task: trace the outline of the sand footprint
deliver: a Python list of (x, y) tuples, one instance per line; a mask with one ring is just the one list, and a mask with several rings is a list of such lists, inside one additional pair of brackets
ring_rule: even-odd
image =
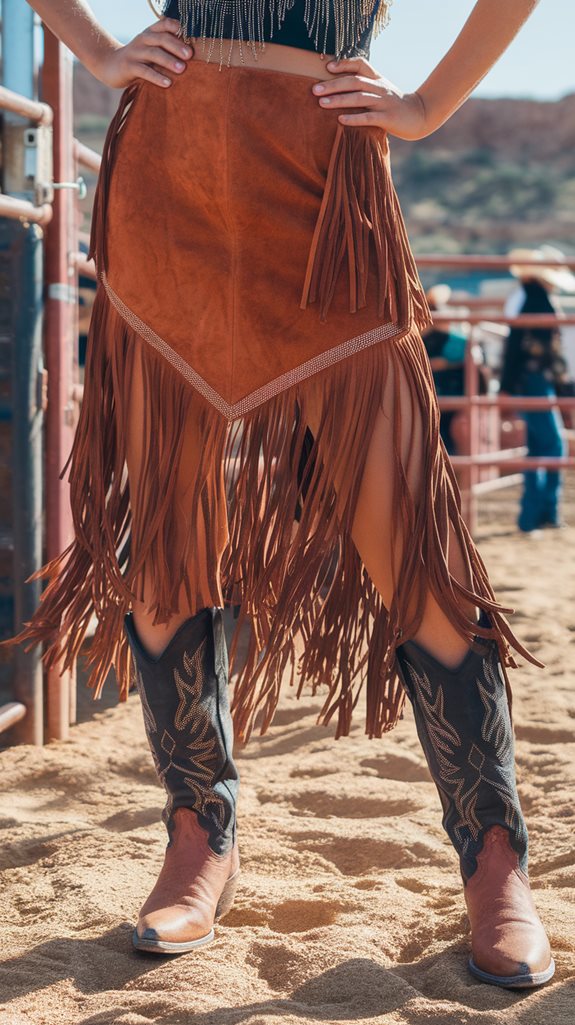
[(300, 984), (307, 979), (310, 973), (314, 974), (314, 967), (307, 956), (298, 953), (292, 948), (286, 946), (284, 941), (280, 943), (273, 940), (254, 943), (246, 960), (255, 965), (259, 977), (267, 983), (271, 989), (277, 992), (283, 992)]
[(251, 907), (241, 907), (236, 904), (225, 917), (224, 924), (227, 927), (238, 928), (264, 926), (267, 924), (268, 917), (265, 911)]
[(360, 793), (355, 796), (341, 796), (327, 793), (323, 791), (315, 791), (301, 794), (290, 799), (290, 804), (299, 811), (319, 817), (332, 816), (351, 819), (362, 818), (377, 818), (403, 815), (418, 810), (422, 807), (421, 803), (414, 800), (369, 798)]
[(53, 856), (58, 849), (56, 844), (47, 842), (48, 839), (57, 839), (68, 834), (54, 834), (43, 842), (27, 841), (5, 847), (0, 856), (0, 870), (24, 868), (35, 865), (44, 859)]
[(274, 932), (285, 933), (291, 933), (304, 932), (332, 924), (336, 919), (340, 906), (331, 901), (286, 900), (274, 907), (268, 925)]
[(340, 771), (340, 766), (331, 764), (328, 765), (305, 767), (294, 769), (289, 772), (289, 777), (293, 779), (315, 779), (333, 775), (337, 775)]
[(237, 928), (248, 927), (267, 926), (271, 931), (282, 934), (301, 933), (332, 924), (343, 907), (332, 900), (317, 900), (291, 899), (264, 908), (244, 907), (235, 906), (225, 918), (225, 925)]
[(415, 755), (399, 755), (390, 753), (380, 758), (372, 758), (361, 760), (360, 765), (364, 768), (376, 769), (377, 775), (383, 778), (397, 780), (404, 782), (429, 782), (431, 777), (423, 760), (419, 761)]
[(445, 909), (439, 923), (429, 920), (420, 925), (416, 924), (409, 941), (400, 948), (396, 958), (397, 964), (409, 964), (422, 958), (430, 953), (430, 949), (438, 942), (445, 942), (449, 944), (458, 943), (463, 935), (467, 932), (467, 921), (465, 913), (456, 905), (453, 909)]
[(302, 701), (298, 701), (296, 707), (278, 708), (274, 715), (273, 724), (274, 729), (280, 727), (284, 728), (295, 724), (299, 725), (306, 716), (314, 716), (314, 721), (317, 716), (317, 709), (315, 705), (311, 704), (306, 704)]
[(515, 735), (518, 740), (525, 741), (536, 744), (549, 743), (569, 743), (575, 741), (575, 732), (548, 725), (539, 724), (533, 725), (515, 725)]
[(354, 877), (372, 873), (374, 869), (402, 868), (411, 866), (423, 860), (429, 860), (430, 850), (421, 843), (400, 844), (389, 840), (375, 840), (367, 834), (362, 836), (360, 841), (354, 837), (329, 836), (312, 838), (307, 834), (294, 834), (291, 839), (296, 841), (301, 849), (310, 850), (320, 855), (323, 859), (336, 867), (342, 875)]
[(397, 876), (395, 878), (395, 883), (402, 888), (407, 890), (410, 892), (418, 894), (428, 894), (430, 890), (421, 880), (420, 878), (416, 878)]
[(100, 823), (101, 827), (114, 832), (126, 832), (151, 825), (155, 825), (159, 823), (161, 812), (157, 807), (143, 809), (129, 809), (114, 814)]

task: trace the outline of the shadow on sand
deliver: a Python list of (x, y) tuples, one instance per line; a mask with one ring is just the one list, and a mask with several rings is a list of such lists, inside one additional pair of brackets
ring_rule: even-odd
[[(486, 1022), (498, 1021), (502, 1012), (511, 1011), (515, 1025), (533, 1025), (535, 1009), (529, 991), (508, 991), (486, 986), (467, 976), (462, 944), (453, 944), (440, 953), (397, 968), (386, 968), (367, 958), (349, 959), (298, 986), (288, 997), (275, 997), (239, 1006), (211, 1007), (205, 1011), (182, 1011), (164, 1006), (170, 990), (163, 985), (160, 1006), (155, 1007), (153, 1020), (164, 1025), (239, 1025), (256, 1015), (260, 1018), (289, 1016), (309, 1021), (349, 1022), (377, 1018), (401, 1009), (404, 1023), (421, 1022), (421, 1006), (410, 1015), (407, 1005), (421, 996), (438, 1001), (437, 1014), (428, 1019), (435, 1025), (453, 1025), (452, 1010), (442, 1017), (440, 1002), (453, 999), (455, 987), (459, 990), (458, 1003), (461, 1007), (484, 1012), (495, 1011), (495, 1018), (487, 1013)], [(129, 949), (130, 926), (123, 925), (94, 940), (54, 939), (0, 965), (0, 991), (8, 1009), (8, 1003), (64, 979), (70, 979), (81, 994), (88, 995), (113, 991), (117, 999), (119, 990), (126, 988), (127, 1003), (75, 1020), (74, 1025), (111, 1025), (124, 1019), (129, 1010), (137, 1010), (139, 982), (169, 959), (137, 954)], [(559, 980), (537, 993), (537, 1019), (561, 1025), (571, 1025), (575, 1012), (575, 980)], [(142, 987), (142, 996), (149, 997), (150, 983)], [(191, 987), (190, 994), (197, 1006), (197, 993)], [(180, 989), (175, 981), (174, 992)]]

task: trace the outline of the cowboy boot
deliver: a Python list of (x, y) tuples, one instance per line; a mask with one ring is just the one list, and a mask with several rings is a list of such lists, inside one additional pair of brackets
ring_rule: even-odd
[(443, 806), (443, 824), (459, 856), (472, 937), (472, 952), (468, 968), (479, 980), (503, 987), (524, 988), (537, 986), (551, 979), (555, 969), (545, 931), (533, 904), (527, 873), (528, 837), (516, 787), (514, 759), (514, 739), (503, 673), (496, 642), (478, 638), (456, 671), (445, 667), (411, 640), (397, 648), (399, 673), (413, 707), (417, 731)]
[(169, 796), (162, 815), (169, 837), (164, 863), (156, 884), (143, 907), (132, 939), (136, 950), (163, 954), (185, 952), (214, 939), (213, 924), (231, 909), (239, 871), (239, 857), (236, 839), (236, 805), (239, 777), (232, 756), (233, 732), (228, 700), (228, 661), (221, 608), (202, 610), (182, 624), (159, 658), (150, 657), (137, 637), (131, 613), (124, 620), (132, 655), (137, 686), (141, 698), (145, 727), (158, 776)]

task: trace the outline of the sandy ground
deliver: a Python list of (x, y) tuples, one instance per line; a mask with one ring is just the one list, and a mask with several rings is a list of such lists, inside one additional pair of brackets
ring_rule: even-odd
[(553, 984), (531, 994), (505, 992), (475, 982), (466, 970), (467, 926), (455, 857), (441, 830), (437, 796), (427, 772), (410, 713), (393, 734), (381, 741), (368, 741), (358, 720), (352, 737), (335, 743), (329, 732), (314, 725), (319, 702), (285, 696), (275, 725), (265, 738), (256, 738), (240, 757), (243, 782), (241, 821), (243, 876), (236, 905), (212, 945), (195, 954), (164, 961), (133, 954), (130, 947), (131, 922), (158, 869), (165, 840), (158, 822), (162, 801), (146, 747), (137, 699), (100, 711), (74, 729), (70, 743), (6, 750), (0, 756), (3, 787), (0, 795), (2, 940), (0, 975), (0, 1021), (5, 1025), (257, 1025), (358, 1022), (368, 1025), (452, 1025), (572, 1025), (575, 1021), (575, 860), (573, 788), (575, 780), (575, 575), (572, 568), (575, 529), (547, 534), (540, 542), (522, 540), (514, 533), (508, 496), (490, 500), (492, 521), (481, 526), (482, 548), (501, 598), (522, 610), (514, 621), (522, 637), (548, 665), (545, 674), (526, 667), (514, 674), (519, 787), (531, 830), (531, 876), (538, 906), (550, 932), (558, 969)]

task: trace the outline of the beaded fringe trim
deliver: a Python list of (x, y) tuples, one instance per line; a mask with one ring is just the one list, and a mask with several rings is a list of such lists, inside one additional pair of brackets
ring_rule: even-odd
[[(251, 0), (178, 0), (181, 37), (187, 40), (192, 38), (191, 26), (194, 26), (195, 38), (202, 38), (205, 50), (208, 39), (210, 57), (217, 40), (220, 44), (220, 56), (224, 38), (229, 38), (230, 13), (233, 27), (231, 38), (248, 45), (254, 54), (265, 45), (265, 22), (269, 16), (270, 38), (266, 41), (273, 42), (273, 32), (281, 27), (287, 11), (293, 8), (295, 0)], [(338, 58), (356, 55), (359, 37), (371, 24), (376, 35), (388, 24), (392, 0), (305, 0), (303, 16), (309, 36), (318, 52), (325, 53), (329, 34), (333, 24), (335, 35), (335, 54)], [(164, 15), (170, 5), (170, 0), (163, 0), (159, 9), (150, 1), (152, 8), (158, 16)]]

